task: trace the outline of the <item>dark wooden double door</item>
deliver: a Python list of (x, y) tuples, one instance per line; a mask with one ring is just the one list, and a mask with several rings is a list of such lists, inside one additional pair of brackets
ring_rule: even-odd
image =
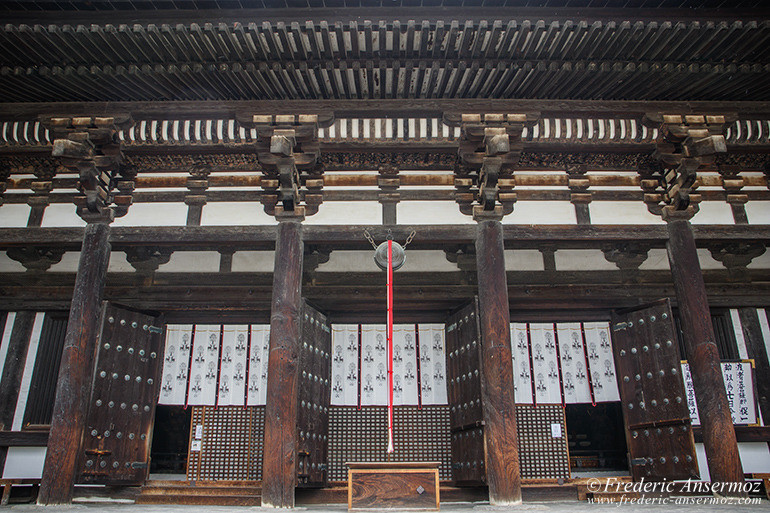
[[(640, 307), (613, 312), (611, 325), (616, 373), (623, 410), (631, 474), (634, 480), (644, 479), (650, 481), (697, 478), (698, 470), (691, 424), (681, 373), (680, 359), (674, 321), (668, 299)], [(481, 334), (479, 324), (478, 302), (475, 300), (448, 318), (446, 325), (447, 382), (450, 419), (453, 479), (459, 484), (478, 484), (486, 482), (486, 452), (484, 443), (481, 389)]]

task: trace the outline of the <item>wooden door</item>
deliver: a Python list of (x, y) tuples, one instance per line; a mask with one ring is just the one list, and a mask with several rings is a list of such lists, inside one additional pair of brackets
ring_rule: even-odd
[(301, 487), (321, 487), (326, 485), (328, 480), (328, 430), (331, 393), (331, 331), (326, 316), (305, 302), (303, 306), (301, 318), (301, 333), (298, 376), (299, 380), (298, 394), (297, 433), (297, 484)]
[(471, 303), (450, 316), (446, 323), (446, 338), (448, 397), (450, 409), (450, 424), (452, 455), (452, 471), (454, 481), (459, 484), (478, 484), (486, 481), (485, 452), (484, 447), (482, 406), (481, 401), (480, 352), (481, 343), (478, 310), (478, 302), (475, 298)]
[(120, 307), (105, 302), (102, 311), (102, 325), (96, 351), (92, 388), (82, 445), (80, 483), (114, 485), (143, 485), (149, 471), (149, 460), (153, 423), (159, 391), (162, 355), (164, 348), (162, 319)]
[(643, 306), (614, 312), (612, 318), (613, 349), (622, 404), (632, 477), (637, 481), (643, 478), (648, 481), (698, 478), (698, 470), (691, 424), (682, 377), (675, 326), (668, 298)]

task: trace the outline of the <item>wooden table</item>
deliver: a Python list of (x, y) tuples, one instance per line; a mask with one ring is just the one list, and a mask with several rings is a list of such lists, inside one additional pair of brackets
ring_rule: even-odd
[(423, 509), (438, 510), (440, 502), (439, 493), (439, 462), (390, 462), (386, 463), (348, 462), (348, 509), (376, 508)]

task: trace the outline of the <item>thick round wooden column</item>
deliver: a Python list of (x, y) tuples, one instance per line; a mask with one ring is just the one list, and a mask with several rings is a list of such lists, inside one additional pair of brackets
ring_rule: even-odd
[(77, 466), (91, 388), (93, 357), (100, 328), (101, 303), (110, 253), (109, 237), (110, 225), (103, 223), (89, 223), (85, 230), (63, 350), (47, 451), (38, 500), (39, 504), (46, 505), (71, 503), (74, 484), (79, 470)]
[(668, 235), (667, 250), (676, 291), (683, 337), (688, 357), (702, 427), (703, 439), (712, 483), (743, 483), (743, 475), (736, 438), (728, 403), (707, 298), (706, 290), (699, 262), (690, 221), (683, 219), (668, 219), (667, 223)]
[(510, 316), (505, 268), (502, 224), (498, 221), (485, 220), (478, 222), (476, 244), (477, 271), (478, 275), (479, 315), (481, 331), (481, 392), (484, 426), (487, 480), (491, 505), (517, 504), (521, 502), (521, 486), (513, 380), (512, 357), (510, 341)]
[(282, 221), (279, 225), (276, 245), (269, 347), (268, 374), (262, 476), (262, 505), (269, 507), (294, 507), (294, 497), (296, 482), (296, 434), (298, 383), (297, 377), (300, 334), (301, 288), (303, 257), (302, 224), (297, 221)]

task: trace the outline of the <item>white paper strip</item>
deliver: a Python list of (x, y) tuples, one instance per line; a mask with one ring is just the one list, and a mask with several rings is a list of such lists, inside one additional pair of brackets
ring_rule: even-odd
[(159, 404), (170, 405), (184, 405), (185, 397), (188, 387), (188, 380), (189, 360), (191, 348), (192, 325), (166, 325), (166, 340), (161, 387), (159, 398)]
[(358, 325), (333, 325), (332, 330), (332, 390), (331, 405), (358, 405)]
[(739, 359), (748, 359), (747, 347), (738, 310), (734, 309), (730, 309), (730, 314), (737, 345)]
[(193, 358), (189, 380), (188, 397), (187, 404), (200, 406), (205, 405), (214, 405), (217, 397), (217, 380), (220, 337), (220, 325), (197, 325), (195, 329), (195, 336), (193, 348)]
[(387, 405), (388, 398), (387, 393), (387, 353), (385, 325), (362, 325), (362, 348), (361, 363), (362, 367), (361, 378), (361, 404), (366, 406), (373, 405)]
[(535, 378), (535, 396), (538, 404), (561, 404), (561, 389), (559, 381), (559, 363), (557, 358), (553, 324), (530, 324), (533, 364), (533, 371)]
[(43, 323), (45, 316), (44, 312), (37, 312), (34, 319), (30, 339), (22, 380), (19, 389), (17, 401), (12, 427), (12, 431), (19, 431), (22, 429), (24, 413), (26, 407), (30, 389), (32, 376), (34, 371), (34, 365), (37, 355)]
[(595, 402), (606, 402), (619, 401), (620, 399), (616, 378), (614, 361), (608, 322), (587, 322), (583, 324), (585, 332), (585, 338), (588, 350), (589, 368), (591, 375)]
[(225, 406), (243, 406), (245, 399), (245, 373), (247, 356), (246, 352), (248, 339), (248, 325), (225, 325), (223, 334), (219, 375), (218, 405)]
[(511, 331), (511, 343), (513, 366), (513, 377), (515, 400), (516, 404), (532, 404), (533, 400), (532, 392), (531, 371), (529, 355), (529, 346), (527, 334), (527, 323), (513, 323), (510, 325)]
[(563, 387), (565, 402), (570, 404), (591, 402), (591, 392), (588, 381), (585, 356), (580, 323), (558, 323), (557, 328)]
[(394, 325), (393, 334), (393, 375), (394, 405), (416, 405), (418, 401), (417, 388), (417, 366), (414, 325)]
[(268, 368), (270, 325), (251, 325), (251, 342), (248, 353), (247, 404), (250, 406), (266, 405), (266, 395)]
[[(748, 425), (757, 424), (757, 414), (752, 375), (752, 366), (750, 362), (722, 362), (721, 367), (729, 406), (734, 424)], [(699, 415), (692, 377), (688, 363), (681, 363), (682, 375), (685, 388), (688, 406), (693, 425), (700, 425)]]
[(420, 358), (421, 396), (423, 405), (447, 404), (446, 372), (445, 337), (445, 324), (419, 324), (420, 344)]

